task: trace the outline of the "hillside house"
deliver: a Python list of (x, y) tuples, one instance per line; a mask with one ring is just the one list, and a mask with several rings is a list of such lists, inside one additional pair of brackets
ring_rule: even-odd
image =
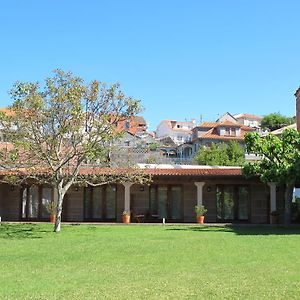
[(168, 120), (164, 120), (160, 122), (160, 123), (157, 127), (156, 132), (156, 136), (157, 140), (162, 142), (163, 143), (167, 143), (169, 139), (170, 140), (176, 145), (178, 145), (182, 144), (191, 140), (192, 130), (196, 124), (196, 120), (181, 122), (183, 121)]

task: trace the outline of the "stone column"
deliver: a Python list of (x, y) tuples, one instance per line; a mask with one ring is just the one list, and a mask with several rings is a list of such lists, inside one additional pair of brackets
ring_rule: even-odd
[(271, 212), (276, 210), (276, 183), (272, 182), (269, 182), (268, 184), (270, 188), (270, 214)]
[(197, 189), (197, 205), (203, 205), (203, 187), (205, 184), (205, 182), (195, 182), (194, 184), (196, 185)]
[(130, 212), (130, 188), (133, 184), (134, 183), (127, 182), (123, 183), (123, 184), (125, 188), (125, 192), (124, 205), (124, 210)]

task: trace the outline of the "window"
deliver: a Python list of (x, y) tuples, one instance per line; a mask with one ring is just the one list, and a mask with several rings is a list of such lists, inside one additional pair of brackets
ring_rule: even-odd
[(84, 216), (85, 220), (116, 220), (116, 186), (107, 186), (89, 187), (85, 188), (84, 199)]
[(217, 186), (217, 219), (221, 221), (227, 221), (225, 220), (236, 221), (247, 221), (249, 212), (249, 186), (231, 185)]
[(150, 214), (153, 216), (158, 216), (158, 220), (164, 218), (175, 221), (177, 220), (179, 221), (183, 219), (183, 205), (182, 196), (183, 194), (181, 186), (154, 185), (150, 187)]
[(43, 220), (49, 218), (49, 213), (47, 209), (48, 204), (53, 201), (53, 191), (51, 187), (45, 187), (34, 185), (30, 186), (25, 186), (22, 191), (21, 202), (21, 215), (22, 219), (41, 219)]

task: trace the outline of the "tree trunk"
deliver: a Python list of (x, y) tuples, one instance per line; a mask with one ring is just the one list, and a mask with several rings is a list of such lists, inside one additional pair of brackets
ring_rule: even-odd
[(59, 187), (57, 190), (58, 195), (57, 200), (57, 206), (56, 221), (54, 227), (54, 232), (60, 232), (61, 228), (61, 221), (62, 211), (64, 195), (65, 195), (60, 189)]
[(285, 205), (284, 206), (284, 225), (286, 226), (290, 225), (291, 221), (291, 206), (293, 191), (294, 185), (290, 184), (286, 184), (285, 188), (284, 201)]

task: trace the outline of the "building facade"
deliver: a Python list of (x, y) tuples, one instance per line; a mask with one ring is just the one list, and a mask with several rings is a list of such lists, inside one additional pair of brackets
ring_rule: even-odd
[[(144, 185), (128, 182), (121, 184), (114, 184), (95, 187), (83, 187), (73, 186), (66, 195), (63, 208), (63, 221), (70, 222), (121, 222), (123, 210), (131, 211), (133, 222), (162, 222), (163, 218), (170, 223), (180, 222), (185, 223), (195, 222), (195, 205), (204, 205), (208, 210), (206, 217), (206, 222), (217, 223), (247, 223), (258, 224), (270, 222), (270, 213), (275, 210), (283, 211), (283, 191), (274, 184), (266, 185), (260, 182), (259, 178), (245, 179), (241, 173), (241, 168), (194, 166), (164, 166), (144, 165), (145, 172), (152, 175), (152, 181), (150, 185)], [(30, 184), (19, 186), (13, 186), (2, 183), (0, 187), (0, 215), (3, 221), (48, 221), (49, 215), (46, 208), (48, 203), (55, 200), (54, 189), (46, 185)]]
[(160, 122), (161, 123), (157, 126), (156, 133), (156, 138), (163, 143), (169, 139), (176, 145), (178, 145), (182, 144), (191, 140), (192, 129), (193, 129), (196, 124), (196, 123), (195, 119), (189, 122), (185, 121), (185, 122), (173, 120), (164, 120)]

